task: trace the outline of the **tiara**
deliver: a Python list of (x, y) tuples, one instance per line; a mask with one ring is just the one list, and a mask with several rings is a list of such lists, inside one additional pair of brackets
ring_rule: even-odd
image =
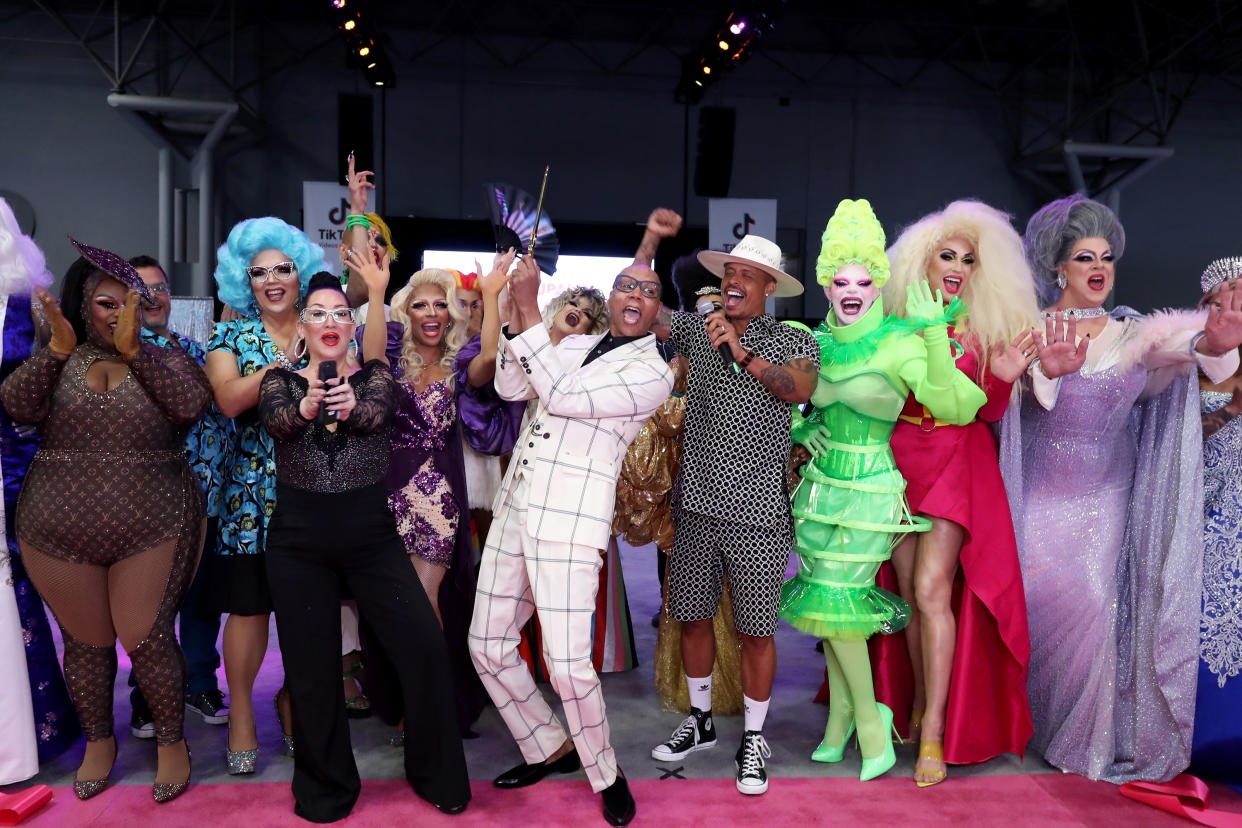
[(1242, 255), (1217, 259), (1211, 262), (1201, 276), (1201, 287), (1205, 295), (1214, 289), (1225, 281), (1242, 277)]

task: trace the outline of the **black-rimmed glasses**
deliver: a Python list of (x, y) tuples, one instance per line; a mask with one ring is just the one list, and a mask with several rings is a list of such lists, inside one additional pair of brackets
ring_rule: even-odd
[(652, 281), (641, 281), (625, 275), (618, 275), (614, 281), (613, 288), (623, 293), (631, 293), (637, 288), (644, 298), (655, 299), (660, 298), (662, 290), (660, 282)]

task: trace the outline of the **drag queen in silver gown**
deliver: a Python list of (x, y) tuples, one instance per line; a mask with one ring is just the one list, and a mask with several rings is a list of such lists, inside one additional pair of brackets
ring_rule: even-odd
[(1202, 571), (1202, 474), (1196, 363), (1215, 382), (1231, 375), (1238, 366), (1237, 346), (1242, 340), (1242, 291), (1229, 290), (1211, 313), (1169, 312), (1143, 317), (1124, 307), (1108, 313), (1102, 307), (1112, 288), (1113, 262), (1124, 251), (1125, 232), (1110, 209), (1077, 195), (1045, 205), (1029, 222), (1024, 240), (1044, 305), (1055, 311), (1075, 311), (1076, 323), (1047, 322), (1048, 349), (1030, 371), (1019, 405), (1011, 405), (1002, 427), (1002, 467), (1013, 510), (1029, 616), (1031, 655), (1028, 687), (1035, 732), (1030, 745), (1063, 770), (1106, 781), (1167, 780), (1188, 767), (1194, 718)]

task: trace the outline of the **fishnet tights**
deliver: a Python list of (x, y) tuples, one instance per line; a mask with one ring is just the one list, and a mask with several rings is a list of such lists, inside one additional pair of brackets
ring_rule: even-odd
[(64, 669), (70, 692), (88, 741), (110, 739), (113, 731), (113, 688), (117, 667), (115, 644), (118, 638), (130, 657), (136, 679), (153, 713), (157, 744), (166, 747), (183, 739), (185, 666), (174, 632), (174, 619), (195, 570), (205, 524), (200, 501), (192, 498), (187, 523), (192, 529), (171, 540), (106, 566), (67, 562), (23, 543), (22, 552), (30, 577), (57, 619), (65, 642)]

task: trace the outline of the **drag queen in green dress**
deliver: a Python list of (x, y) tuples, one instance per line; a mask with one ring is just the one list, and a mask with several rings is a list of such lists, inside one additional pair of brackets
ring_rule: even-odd
[(895, 633), (906, 624), (910, 607), (900, 597), (875, 586), (875, 575), (903, 533), (929, 530), (929, 521), (911, 515), (904, 494), (905, 485), (889, 448), (889, 437), (910, 392), (940, 422), (962, 425), (970, 422), (987, 397), (966, 375), (957, 370), (946, 326), (966, 313), (958, 298), (945, 309), (924, 281), (909, 287), (908, 319), (885, 316), (879, 291), (889, 276), (884, 233), (867, 200), (842, 200), (825, 230), (816, 273), (832, 308), (814, 334), (821, 349), (821, 370), (809, 417), (795, 419), (792, 438), (812, 452), (792, 500), (799, 570), (783, 587), (779, 615), (798, 629), (824, 639), (831, 699), (824, 739), (811, 758), (818, 761), (839, 762), (850, 734), (857, 728), (862, 759), (860, 778), (865, 781), (885, 773), (896, 761), (889, 733), (893, 712), (875, 701), (866, 641), (873, 633)]

